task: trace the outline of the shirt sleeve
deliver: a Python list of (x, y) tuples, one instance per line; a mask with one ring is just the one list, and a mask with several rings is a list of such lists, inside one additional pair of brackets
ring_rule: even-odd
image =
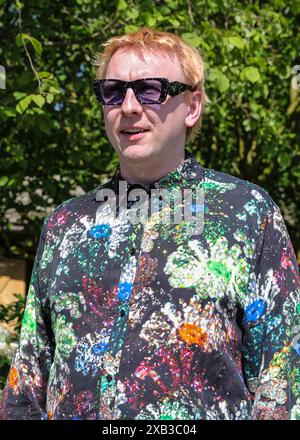
[(0, 419), (7, 420), (30, 419), (47, 419), (46, 406), (46, 393), (48, 378), (54, 350), (54, 340), (50, 322), (50, 314), (47, 306), (47, 302), (43, 297), (47, 275), (45, 270), (43, 270), (43, 259), (47, 253), (45, 245), (45, 238), (44, 227), (40, 239), (34, 264), (22, 322), (19, 343), (13, 359), (0, 405)]
[(290, 419), (300, 419), (300, 290), (299, 271), (296, 257), (281, 214), (275, 204), (270, 210), (262, 224), (258, 239), (255, 247), (253, 262), (253, 270), (250, 276), (250, 283), (248, 289), (248, 303), (244, 306), (243, 327), (244, 332), (243, 343), (243, 364), (245, 378), (253, 398), (253, 403), (251, 419), (285, 420)]

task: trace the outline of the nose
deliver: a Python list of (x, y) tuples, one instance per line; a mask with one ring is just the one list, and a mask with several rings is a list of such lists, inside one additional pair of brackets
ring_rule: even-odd
[(128, 88), (125, 95), (121, 108), (122, 113), (126, 115), (134, 114), (138, 114), (142, 112), (142, 107), (140, 103), (137, 100), (134, 93), (133, 89), (129, 88)]

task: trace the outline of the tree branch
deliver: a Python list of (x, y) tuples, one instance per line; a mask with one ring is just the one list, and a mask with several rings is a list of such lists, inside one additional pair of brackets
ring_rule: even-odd
[(188, 12), (191, 22), (194, 27), (195, 23), (192, 11), (192, 6), (190, 0), (188, 0)]
[(29, 52), (23, 37), (22, 32), (22, 24), (21, 9), (22, 8), (18, 9), (19, 19), (19, 26), (21, 33), (21, 37), (22, 43), (26, 53), (28, 59), (32, 70), (38, 82), (39, 93), (42, 94), (41, 86), (41, 82), (37, 71), (34, 66)]

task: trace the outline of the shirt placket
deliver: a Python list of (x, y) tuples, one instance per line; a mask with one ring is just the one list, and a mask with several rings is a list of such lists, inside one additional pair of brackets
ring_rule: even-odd
[(129, 310), (130, 297), (134, 282), (138, 261), (139, 238), (135, 233), (140, 230), (141, 224), (136, 228), (132, 228), (136, 231), (131, 234), (127, 243), (130, 242), (129, 252), (130, 256), (121, 273), (118, 286), (118, 316), (111, 334), (109, 342), (109, 350), (103, 355), (102, 370), (102, 374), (100, 382), (99, 397), (99, 404), (98, 419), (115, 419), (115, 399), (117, 391), (117, 376), (120, 366), (122, 349), (124, 341), (127, 325), (127, 321)]

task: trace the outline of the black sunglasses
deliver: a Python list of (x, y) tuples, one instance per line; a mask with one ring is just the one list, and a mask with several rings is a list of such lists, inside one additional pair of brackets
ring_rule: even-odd
[(171, 82), (165, 78), (147, 78), (143, 79), (139, 79), (134, 81), (124, 81), (116, 79), (105, 79), (93, 81), (95, 95), (99, 103), (103, 105), (121, 105), (125, 97), (128, 88), (132, 89), (138, 102), (141, 104), (160, 104), (166, 100), (167, 95), (175, 96), (187, 90), (193, 91), (197, 88), (177, 81)]

